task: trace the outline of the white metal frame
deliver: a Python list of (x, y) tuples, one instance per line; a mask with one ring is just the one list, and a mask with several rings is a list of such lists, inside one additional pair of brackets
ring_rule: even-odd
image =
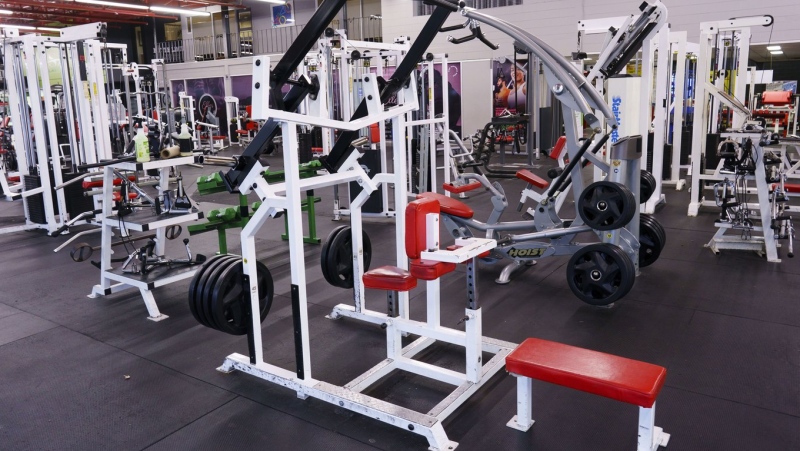
[[(701, 206), (716, 206), (715, 202), (705, 200), (703, 196), (705, 181), (721, 181), (724, 177), (719, 174), (720, 163), (717, 169), (710, 172), (703, 167), (704, 157), (707, 152), (705, 139), (710, 129), (713, 133), (718, 127), (718, 110), (723, 105), (728, 105), (734, 109), (732, 128), (740, 130), (750, 112), (730, 103), (745, 98), (745, 91), (747, 84), (747, 69), (751, 32), (750, 27), (769, 25), (773, 19), (769, 16), (758, 16), (701, 23), (695, 91), (694, 125), (692, 138), (691, 171), (691, 198), (688, 208), (688, 216), (697, 216)], [(715, 58), (712, 54), (715, 47), (724, 47), (719, 40), (730, 39), (738, 52), (738, 57), (734, 84), (733, 99), (728, 99), (722, 94), (724, 81), (724, 77), (716, 77), (713, 85), (707, 79), (711, 73), (724, 73), (723, 58), (716, 58), (716, 66), (712, 67)]]
[(144, 163), (126, 162), (105, 166), (103, 176), (103, 192), (102, 203), (103, 215), (101, 245), (100, 283), (94, 286), (88, 297), (95, 298), (112, 294), (131, 288), (139, 289), (148, 311), (148, 320), (160, 321), (169, 317), (159, 312), (152, 290), (158, 287), (193, 277), (198, 267), (190, 267), (168, 272), (165, 276), (155, 279), (134, 274), (126, 274), (114, 269), (111, 264), (113, 229), (118, 228), (122, 237), (127, 236), (129, 231), (143, 231), (156, 230), (156, 240), (155, 255), (163, 256), (165, 252), (166, 234), (166, 227), (196, 220), (202, 217), (198, 212), (178, 215), (150, 216), (146, 221), (134, 220), (129, 217), (118, 217), (112, 210), (112, 199), (114, 171), (136, 171), (159, 170), (159, 192), (166, 192), (169, 188), (169, 170), (174, 166), (193, 163), (193, 157), (179, 157), (166, 160), (156, 160)]
[[(761, 133), (722, 133), (721, 138), (739, 140), (751, 139), (753, 143), (753, 159), (755, 163), (754, 175), (745, 176), (747, 181), (755, 180), (758, 203), (745, 205), (741, 207), (758, 211), (754, 217), (761, 221), (761, 226), (754, 225), (751, 230), (752, 234), (746, 239), (742, 238), (741, 228), (733, 224), (722, 222), (714, 223), (718, 230), (709, 242), (705, 246), (717, 254), (722, 250), (749, 250), (754, 251), (762, 255), (766, 254), (768, 262), (778, 263), (782, 261), (777, 254), (779, 245), (775, 236), (775, 232), (771, 229), (771, 211), (770, 194), (772, 190), (767, 180), (764, 163), (764, 149), (758, 145), (761, 138)], [(739, 232), (731, 235), (725, 235), (730, 231)]]
[[(47, 49), (58, 47), (63, 82), (64, 104), (67, 124), (77, 123), (81, 134), (76, 133), (75, 127), (67, 126), (73, 167), (110, 158), (110, 146), (108, 109), (103, 78), (100, 42), (96, 40), (106, 24), (95, 23), (62, 29), (59, 37), (47, 37), (31, 34), (22, 36), (5, 31), (3, 40), (6, 78), (8, 86), (10, 115), (15, 126), (15, 132), (12, 137), (19, 164), (21, 182), (20, 193), (27, 222), (21, 226), (2, 228), (0, 234), (32, 229), (44, 229), (53, 234), (69, 221), (63, 189), (57, 190), (54, 198), (51, 187), (62, 185), (62, 164), (55, 120), (55, 111), (50, 96), (52, 92), (47, 64)], [(30, 218), (28, 197), (41, 194), (44, 207), (45, 224), (34, 223)], [(40, 188), (24, 189), (24, 176), (37, 175), (40, 179)], [(31, 174), (32, 162), (27, 160), (29, 155), (36, 158), (36, 172)], [(83, 58), (85, 65), (78, 64), (80, 58), (79, 46), (83, 46)], [(85, 92), (83, 83), (84, 78), (88, 85)], [(58, 214), (53, 206), (55, 202)]]
[[(428, 93), (429, 101), (423, 106), (425, 110), (424, 119), (412, 120), (410, 113), (406, 118), (406, 125), (409, 131), (407, 146), (407, 159), (410, 169), (413, 164), (413, 159), (411, 143), (411, 128), (420, 127), (426, 130), (420, 136), (427, 136), (428, 154), (428, 160), (424, 162), (430, 170), (429, 186), (433, 192), (442, 191), (444, 195), (449, 197), (451, 192), (440, 190), (437, 175), (438, 169), (443, 169), (443, 183), (451, 183), (452, 161), (449, 126), (448, 58), (447, 54), (433, 54), (433, 59), (424, 61), (420, 64), (427, 76), (419, 90)], [(435, 109), (435, 97), (433, 91), (435, 85), (434, 68), (437, 63), (441, 65), (442, 112), (441, 117), (436, 118)], [(441, 136), (443, 144), (443, 166), (437, 166), (437, 128), (446, 131)], [(408, 177), (408, 189), (411, 193), (414, 187), (412, 177)]]
[[(362, 205), (379, 184), (394, 184), (397, 210), (396, 233), (397, 266), (409, 268), (404, 246), (405, 233), (406, 177), (405, 152), (394, 151), (394, 174), (382, 173), (370, 178), (358, 162), (361, 153), (354, 151), (346, 159), (338, 172), (300, 180), (298, 171), (287, 171), (284, 183), (270, 184), (261, 176), (264, 169), (258, 162), (239, 187), (242, 193), (255, 192), (264, 202), (241, 232), (244, 272), (250, 279), (251, 309), (258, 310), (255, 236), (269, 217), (285, 211), (289, 229), (300, 230), (303, 226), (301, 204), (305, 190), (356, 181), (364, 189), (349, 206), (353, 241), (354, 305), (338, 305), (330, 316), (334, 318), (347, 317), (387, 325), (387, 359), (344, 386), (337, 386), (312, 378), (305, 259), (301, 233), (289, 235), (293, 311), (296, 327), (297, 372), (293, 372), (265, 362), (260, 320), (257, 315), (253, 316), (251, 357), (231, 353), (218, 370), (225, 372), (238, 370), (294, 390), (301, 399), (313, 397), (426, 437), (433, 450), (453, 450), (458, 444), (449, 440), (441, 422), (504, 366), (504, 358), (516, 345), (481, 337), (481, 309), (468, 310), (465, 333), (438, 325), (438, 281), (432, 282), (428, 289), (429, 322), (423, 323), (409, 320), (408, 293), (399, 293), (399, 316), (395, 318), (366, 309), (363, 281)], [(297, 167), (297, 125), (308, 125), (358, 131), (374, 122), (392, 119), (394, 149), (404, 149), (405, 113), (418, 107), (415, 81), (398, 93), (398, 106), (385, 110), (381, 103), (376, 79), (363, 82), (369, 113), (367, 117), (349, 122), (266, 109), (271, 119), (281, 121), (284, 143), (284, 168)], [(410, 371), (458, 386), (454, 393), (427, 413), (421, 413), (365, 395), (362, 391), (392, 370)], [(463, 345), (472, 361), (464, 375), (410, 358), (437, 340)], [(424, 254), (423, 258), (446, 259), (463, 259), (476, 256), (495, 245), (494, 240), (468, 240), (458, 252), (437, 251)], [(438, 215), (426, 216), (430, 244), (438, 247)], [(421, 339), (402, 349), (401, 336), (405, 332), (423, 335)], [(482, 351), (494, 352), (496, 356), (483, 366), (478, 361)]]
[[(411, 45), (407, 39), (397, 38), (394, 43), (385, 43), (347, 40), (346, 30), (336, 30), (335, 37), (320, 39), (320, 50), (317, 56), (319, 63), (320, 92), (324, 91), (330, 102), (317, 102), (319, 115), (327, 113), (329, 118), (333, 111), (332, 104), (335, 93), (327, 83), (329, 74), (333, 74), (332, 68), (334, 61), (338, 62), (339, 90), (339, 103), (343, 120), (351, 117), (361, 99), (357, 95), (358, 90), (353, 88), (355, 78), (370, 73), (369, 68), (359, 67), (349, 59), (353, 50), (368, 51), (371, 57), (378, 57), (378, 61), (383, 61), (383, 58), (393, 58), (398, 66)], [(386, 138), (386, 124), (382, 121), (378, 121), (380, 139), (377, 145), (380, 152), (381, 172), (388, 173), (388, 152)], [(394, 218), (396, 212), (390, 206), (388, 189), (382, 189), (382, 211), (375, 213), (360, 213), (367, 218)], [(351, 214), (349, 208), (342, 208), (339, 196), (339, 190), (337, 186), (334, 191), (334, 221)], [(333, 131), (326, 128), (323, 132), (323, 153), (328, 154), (333, 138)], [(376, 76), (384, 76), (383, 64), (376, 64)], [(332, 48), (331, 41), (335, 39), (339, 39), (341, 44), (339, 48)]]
[[(687, 33), (683, 31), (678, 32), (670, 31), (669, 38), (670, 50), (668, 64), (668, 77), (673, 77), (672, 67), (674, 62), (675, 67), (672, 91), (674, 99), (667, 110), (668, 123), (667, 127), (672, 129), (672, 138), (670, 144), (672, 148), (671, 169), (667, 179), (662, 181), (662, 185), (674, 185), (676, 190), (682, 190), (687, 181), (681, 178), (680, 169), (688, 169), (689, 165), (681, 166), (680, 161), (683, 138), (682, 133), (682, 127), (685, 119), (684, 114), (688, 105), (692, 104), (693, 96), (690, 100), (685, 97), (687, 82), (693, 81), (687, 78), (687, 60), (690, 55), (699, 55), (699, 44), (687, 42)], [(672, 111), (671, 122), (669, 118), (669, 111)], [(696, 70), (694, 79), (696, 85)]]
[[(656, 404), (654, 403), (652, 407), (648, 408), (639, 406), (638, 427), (637, 451), (656, 451), (660, 447), (667, 447), (670, 438), (670, 434), (664, 432), (662, 428), (654, 425)], [(532, 418), (533, 402), (533, 390), (532, 379), (527, 377), (511, 373), (517, 379), (517, 413), (507, 424), (508, 427), (524, 432), (528, 431), (535, 422)]]

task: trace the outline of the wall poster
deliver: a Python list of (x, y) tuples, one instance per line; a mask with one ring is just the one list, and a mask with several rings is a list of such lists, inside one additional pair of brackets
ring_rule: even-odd
[(294, 25), (293, 5), (291, 0), (287, 0), (284, 4), (272, 6), (272, 10), (273, 28), (277, 27), (290, 26)]

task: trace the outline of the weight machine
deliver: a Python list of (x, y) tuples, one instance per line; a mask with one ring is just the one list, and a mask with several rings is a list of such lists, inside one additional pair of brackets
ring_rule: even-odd
[[(604, 45), (597, 62), (590, 70), (587, 79), (601, 94), (605, 94), (620, 126), (611, 132), (611, 145), (624, 136), (640, 135), (642, 139), (642, 158), (644, 169), (651, 173), (655, 184), (652, 188), (653, 195), (641, 207), (643, 213), (653, 213), (657, 204), (664, 201), (662, 190), (663, 153), (667, 132), (667, 99), (669, 87), (669, 29), (667, 25), (668, 13), (666, 7), (660, 0), (650, 3), (644, 2), (639, 8), (640, 14), (605, 19), (583, 20), (578, 21), (578, 52), (573, 55), (573, 59), (582, 60), (587, 55), (581, 50), (584, 36), (594, 34), (605, 34)], [(641, 77), (613, 78), (622, 72), (640, 50), (642, 54), (641, 65), (642, 72)], [(595, 180), (600, 180), (604, 177), (600, 168), (595, 168)]]
[[(26, 225), (4, 228), (0, 233), (34, 229), (44, 229), (51, 233), (63, 231), (71, 216), (95, 209), (91, 201), (85, 199), (81, 190), (52, 190), (71, 178), (81, 176), (78, 170), (81, 166), (94, 164), (103, 159), (111, 158), (107, 99), (105, 93), (100, 49), (105, 35), (106, 26), (103, 22), (63, 28), (58, 37), (45, 37), (32, 34), (18, 36), (11, 28), (4, 31), (5, 76), (8, 88), (10, 116), (14, 127), (12, 138), (19, 166), (22, 187), (21, 192)], [(50, 81), (46, 54), (51, 50), (58, 53), (63, 81), (58, 99), (63, 109), (56, 110), (51, 94), (55, 92)], [(61, 153), (64, 147), (70, 151)]]
[[(470, 8), (460, 7), (460, 13), (470, 19), (491, 26), (513, 38), (517, 47), (541, 60), (550, 90), (563, 105), (563, 116), (566, 133), (565, 141), (570, 162), (551, 184), (527, 171), (518, 171), (517, 177), (528, 182), (518, 209), (522, 208), (534, 186), (547, 192), (537, 197), (538, 204), (532, 211), (533, 221), (499, 222), (500, 217), (507, 204), (502, 188), (472, 174), (463, 174), (457, 186), (445, 187), (457, 193), (482, 187), (491, 190), (494, 210), (486, 224), (473, 219), (473, 211), (461, 202), (431, 193), (422, 195), (440, 200), (446, 229), (456, 238), (472, 238), (475, 229), (498, 241), (498, 247), (490, 253), (487, 259), (496, 261), (505, 258), (513, 260), (502, 272), (498, 283), (507, 283), (515, 272), (530, 266), (539, 258), (557, 255), (572, 255), (567, 272), (570, 289), (585, 302), (595, 305), (608, 305), (626, 294), (631, 288), (638, 272), (640, 244), (640, 220), (636, 201), (640, 180), (639, 160), (641, 153), (638, 136), (622, 140), (610, 150), (610, 164), (596, 155), (612, 134), (597, 136), (601, 131), (601, 119), (594, 114), (596, 109), (615, 131), (617, 123), (615, 116), (599, 94), (575, 67), (536, 37), (513, 25)], [(576, 194), (576, 219), (563, 221), (557, 214), (558, 199), (568, 186), (573, 186)], [(587, 162), (593, 163), (608, 175), (607, 179), (584, 188), (581, 169)], [(576, 234), (593, 230), (604, 243), (587, 246), (573, 242)], [(581, 115), (592, 129), (592, 136), (580, 143), (584, 131), (575, 119)], [(607, 261), (605, 268), (594, 267), (586, 273), (587, 261)], [(659, 225), (661, 246), (666, 239)]]
[[(190, 288), (190, 301), (201, 323), (229, 332), (248, 335), (249, 355), (231, 354), (219, 369), (225, 372), (238, 370), (292, 389), (303, 399), (310, 396), (426, 437), (432, 450), (453, 450), (457, 444), (449, 440), (442, 425), (443, 421), (502, 369), (505, 356), (514, 348), (513, 344), (482, 337), (481, 312), (472, 283), (465, 313), (466, 332), (443, 327), (439, 323), (438, 283), (436, 277), (430, 280), (428, 288), (428, 322), (410, 321), (407, 290), (391, 298), (397, 300), (397, 308), (389, 315), (366, 309), (362, 275), (363, 259), (361, 206), (379, 185), (393, 184), (396, 210), (396, 248), (398, 269), (409, 268), (405, 243), (408, 238), (420, 245), (409, 248), (409, 253), (427, 259), (435, 267), (442, 265), (454, 270), (454, 262), (468, 261), (494, 246), (493, 240), (480, 239), (462, 240), (460, 249), (453, 251), (427, 249), (438, 246), (438, 214), (431, 202), (406, 215), (406, 165), (404, 147), (405, 114), (419, 107), (413, 70), (455, 6), (448, 2), (439, 4), (384, 88), (380, 89), (374, 75), (364, 76), (362, 83), (365, 96), (348, 122), (294, 112), (306, 97), (310, 98), (309, 111), (315, 113), (315, 82), (304, 76), (290, 82), (289, 77), (345, 2), (341, 0), (324, 0), (290, 48), (270, 73), (266, 57), (254, 57), (254, 79), (269, 81), (269, 91), (276, 97), (285, 83), (293, 85), (288, 93), (275, 100), (276, 109), (266, 109), (269, 93), (265, 82), (254, 90), (254, 118), (269, 118), (233, 168), (222, 176), (230, 191), (256, 192), (263, 202), (242, 232), (242, 279), (222, 277), (231, 294), (230, 301), (197, 293), (202, 281), (208, 284), (213, 273), (210, 265), (200, 272)], [(303, 191), (354, 181), (363, 190), (350, 205), (354, 291), (354, 305), (338, 305), (331, 317), (348, 317), (386, 326), (387, 358), (363, 375), (344, 386), (337, 386), (312, 378), (309, 326), (302, 234), (292, 232), (289, 236), (296, 363), (294, 372), (265, 362), (260, 322), (269, 306), (269, 295), (260, 295), (270, 286), (256, 261), (255, 235), (268, 217), (286, 211), (290, 231), (302, 229), (300, 204)], [(297, 124), (340, 129), (339, 137), (331, 152), (321, 159), (329, 174), (301, 180), (297, 171), (287, 170), (285, 183), (271, 184), (264, 179), (259, 157), (280, 128), (284, 142), (284, 168), (297, 168)], [(456, 386), (455, 392), (427, 413), (418, 412), (363, 394), (376, 380), (393, 370), (408, 371)], [(365, 126), (385, 120), (392, 120), (394, 173), (367, 175), (359, 162), (361, 151), (351, 145)], [(464, 347), (466, 368), (463, 373), (431, 365), (411, 358), (438, 340)], [(231, 260), (217, 259), (221, 268), (234, 274), (240, 262), (235, 257)], [(402, 347), (401, 336), (404, 332), (422, 336), (410, 346)], [(495, 354), (486, 362), (481, 362), (481, 351)], [(386, 106), (390, 98), (396, 98), (396, 106)], [(220, 308), (205, 309), (212, 300)], [(468, 272), (476, 266), (472, 260)]]
[(701, 29), (697, 67), (694, 116), (692, 138), (691, 171), (691, 193), (688, 216), (696, 216), (701, 206), (716, 206), (716, 201), (704, 199), (707, 182), (721, 182), (726, 177), (721, 173), (725, 159), (716, 160), (715, 152), (720, 131), (727, 130), (744, 131), (745, 121), (751, 116), (751, 112), (742, 101), (746, 95), (749, 50), (751, 33), (749, 27), (773, 25), (773, 16), (761, 16), (737, 18), (721, 21), (700, 23)]

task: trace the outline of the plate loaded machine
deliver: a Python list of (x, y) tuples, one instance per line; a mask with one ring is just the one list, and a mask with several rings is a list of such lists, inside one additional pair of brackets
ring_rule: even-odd
[[(190, 304), (202, 324), (232, 333), (248, 334), (249, 356), (231, 354), (219, 369), (225, 373), (236, 369), (297, 391), (299, 398), (313, 397), (426, 437), (433, 450), (452, 450), (458, 445), (448, 439), (441, 423), (502, 368), (505, 357), (515, 345), (481, 337), (481, 310), (477, 304), (474, 286), (470, 286), (465, 319), (466, 332), (439, 326), (438, 277), (429, 278), (427, 323), (409, 320), (408, 291), (412, 278), (402, 276), (409, 266), (407, 255), (424, 258), (430, 265), (422, 274), (454, 269), (453, 262), (468, 261), (494, 246), (492, 239), (464, 239), (457, 251), (437, 251), (438, 211), (434, 202), (416, 202), (406, 214), (405, 152), (394, 152), (394, 174), (377, 174), (371, 178), (363, 170), (358, 160), (361, 154), (350, 145), (361, 129), (372, 123), (391, 119), (394, 149), (403, 149), (404, 114), (418, 107), (415, 81), (411, 78), (414, 68), (452, 10), (452, 5), (435, 9), (406, 56), (382, 91), (373, 75), (364, 76), (363, 84), (366, 96), (348, 122), (315, 117), (314, 82), (305, 77), (298, 79), (287, 94), (277, 100), (278, 109), (266, 110), (266, 84), (256, 81), (253, 116), (269, 118), (235, 167), (222, 176), (231, 191), (256, 192), (264, 202), (242, 231), (242, 257), (220, 257), (209, 261), (195, 278), (190, 288)], [(292, 231), (302, 228), (300, 204), (304, 190), (354, 181), (364, 189), (351, 205), (354, 305), (339, 305), (331, 317), (348, 317), (384, 325), (387, 336), (387, 358), (363, 375), (341, 387), (312, 378), (309, 325), (302, 234), (290, 233), (291, 292), (295, 334), (296, 365), (293, 371), (265, 362), (259, 317), (263, 317), (269, 305), (268, 278), (256, 262), (255, 235), (267, 218), (285, 211)], [(390, 297), (391, 316), (366, 309), (364, 296), (361, 206), (380, 184), (393, 184), (397, 213), (397, 272), (401, 277), (400, 284), (390, 287), (401, 292)], [(285, 183), (271, 184), (262, 177), (263, 168), (258, 159), (280, 126), (285, 147), (285, 168), (297, 167), (297, 124), (336, 128), (342, 131), (330, 155), (323, 160), (330, 174), (301, 180), (297, 171), (287, 171)], [(430, 411), (422, 413), (362, 394), (367, 387), (393, 370), (409, 371), (456, 386), (456, 390)], [(277, 94), (319, 36), (346, 1), (327, 0), (322, 3), (298, 37), (270, 74), (266, 57), (254, 57), (254, 79), (269, 80), (270, 93)], [(410, 358), (438, 340), (465, 348), (466, 368), (464, 374)], [(309, 116), (292, 112), (306, 96), (311, 98)], [(403, 349), (400, 338), (407, 333), (423, 337)], [(398, 106), (386, 108), (387, 99), (397, 96)], [(496, 355), (482, 365), (482, 351)], [(208, 297), (209, 285), (216, 292)], [(470, 272), (475, 269), (474, 261), (468, 267)]]
[[(663, 151), (667, 130), (666, 107), (669, 85), (668, 57), (669, 53), (669, 28), (667, 24), (668, 9), (660, 0), (650, 3), (644, 2), (639, 6), (640, 14), (621, 17), (587, 20), (579, 20), (578, 25), (578, 51), (573, 57), (580, 60), (587, 55), (581, 51), (583, 37), (590, 34), (605, 34), (605, 43), (596, 63), (589, 72), (586, 80), (606, 97), (619, 124), (617, 130), (612, 131), (610, 140), (613, 145), (623, 136), (641, 135), (643, 160), (642, 191), (642, 213), (653, 213), (657, 204), (663, 202), (661, 175), (663, 171)], [(629, 61), (642, 50), (641, 77), (612, 78), (625, 70)], [(595, 168), (595, 180), (600, 180), (605, 176), (599, 168)], [(658, 62), (655, 57), (656, 48), (665, 50), (658, 52)]]
[[(63, 28), (58, 37), (46, 37), (33, 34), (12, 36), (14, 30), (4, 29), (5, 77), (8, 89), (10, 115), (14, 130), (12, 137), (21, 176), (21, 194), (26, 221), (24, 225), (4, 228), (0, 233), (43, 228), (50, 233), (61, 233), (68, 226), (92, 218), (79, 214), (96, 210), (92, 200), (84, 197), (82, 189), (77, 185), (68, 190), (55, 189), (71, 179), (86, 176), (77, 169), (111, 158), (107, 99), (105, 95), (100, 48), (105, 35), (106, 26), (103, 22)], [(47, 62), (47, 51), (56, 51), (61, 62), (62, 83), (60, 93), (51, 85)]]
[[(742, 131), (751, 112), (743, 103), (746, 93), (746, 80), (751, 31), (749, 27), (773, 25), (773, 17), (766, 15), (701, 23), (695, 97), (695, 105), (692, 138), (691, 171), (691, 192), (688, 215), (696, 217), (701, 206), (716, 207), (716, 201), (704, 198), (706, 191), (711, 189), (714, 183), (723, 181), (726, 176), (721, 172), (726, 160), (715, 155), (722, 137), (718, 133), (727, 129)], [(713, 74), (713, 82), (709, 82), (709, 74)]]
[[(639, 218), (635, 193), (639, 190), (639, 161), (641, 150), (639, 137), (625, 138), (611, 149), (611, 164), (604, 162), (595, 153), (608, 141), (609, 133), (595, 139), (600, 130), (600, 121), (591, 108), (597, 109), (614, 129), (616, 121), (609, 107), (575, 67), (539, 39), (513, 25), (470, 8), (460, 7), (461, 14), (502, 31), (513, 38), (516, 46), (540, 58), (551, 90), (564, 105), (563, 114), (566, 131), (566, 144), (570, 162), (551, 184), (527, 171), (520, 171), (516, 176), (528, 182), (528, 187), (523, 191), (519, 211), (529, 197), (539, 202), (533, 210), (533, 220), (500, 222), (500, 217), (507, 205), (505, 195), (499, 185), (492, 185), (477, 175), (465, 174), (460, 183), (446, 188), (456, 192), (485, 187), (493, 193), (494, 210), (486, 224), (475, 220), (471, 209), (457, 200), (429, 193), (422, 195), (440, 200), (446, 228), (457, 238), (472, 237), (475, 230), (498, 241), (498, 245), (490, 254), (486, 261), (509, 259), (513, 262), (505, 267), (498, 279), (498, 283), (507, 283), (515, 271), (531, 266), (537, 259), (557, 255), (572, 255), (567, 271), (570, 288), (581, 300), (594, 305), (608, 305), (626, 294), (632, 288), (640, 261)], [(558, 198), (570, 184), (575, 186), (577, 217), (573, 220), (562, 220), (557, 213)], [(590, 161), (608, 174), (608, 178), (584, 188), (581, 170), (584, 161)], [(575, 236), (583, 232), (595, 232), (604, 243), (587, 245), (574, 242)], [(575, 121), (576, 113), (581, 114), (594, 130), (593, 136), (581, 143), (583, 132)], [(662, 228), (656, 224), (661, 242), (665, 240)], [(534, 187), (547, 191), (543, 195), (535, 192)]]

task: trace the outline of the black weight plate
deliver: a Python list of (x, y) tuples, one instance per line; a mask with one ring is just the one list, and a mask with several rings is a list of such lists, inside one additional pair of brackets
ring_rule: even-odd
[(628, 188), (621, 184), (607, 181), (601, 181), (590, 184), (581, 194), (578, 201), (578, 211), (585, 224), (594, 229), (603, 231), (617, 229), (623, 227), (631, 221), (638, 207), (635, 203), (635, 197)]
[(193, 312), (199, 323), (207, 327), (212, 327), (207, 318), (204, 311), (203, 289), (210, 274), (220, 265), (229, 260), (230, 255), (224, 254), (215, 257), (211, 262), (204, 265), (204, 269), (194, 285), (194, 289), (190, 289), (191, 302), (194, 309)]
[[(326, 272), (329, 277), (325, 279), (332, 285), (338, 287), (348, 289), (353, 288), (354, 284), (352, 244), (352, 237), (351, 230), (348, 226), (347, 229), (337, 234), (332, 241), (325, 260)], [(363, 262), (364, 266), (363, 271), (367, 271), (371, 262), (371, 243), (366, 232), (362, 231), (362, 236)]]
[(640, 185), (640, 203), (645, 203), (651, 198), (654, 193), (656, 189), (656, 178), (648, 171), (643, 169), (641, 170)]
[[(250, 319), (247, 314), (249, 299), (248, 293), (242, 284), (243, 278), (243, 263), (229, 267), (220, 277), (214, 290), (212, 302), (215, 321), (221, 331), (234, 335), (243, 335), (247, 334)], [(259, 294), (259, 302), (260, 322), (264, 321), (271, 307), (274, 291), (272, 276), (264, 264), (257, 262), (257, 279)]]
[(219, 263), (219, 261), (228, 256), (227, 254), (214, 255), (211, 259), (207, 260), (195, 274), (191, 280), (188, 295), (190, 309), (192, 314), (199, 323), (208, 327), (204, 317), (201, 318), (196, 306), (201, 302), (202, 302), (200, 298), (201, 290), (199, 289), (205, 282), (204, 275), (215, 266)]
[(330, 232), (328, 236), (325, 240), (322, 246), (320, 258), (320, 263), (321, 269), (323, 276), (328, 283), (333, 284), (331, 281), (332, 279), (330, 275), (327, 271), (326, 261), (330, 252), (331, 246), (335, 237), (341, 232), (346, 229), (349, 229), (349, 226), (343, 225), (337, 227)]
[(205, 273), (203, 283), (198, 288), (200, 302), (198, 305), (198, 314), (205, 319), (207, 327), (218, 329), (217, 325), (215, 324), (212, 312), (211, 300), (211, 296), (216, 283), (220, 275), (226, 269), (242, 258), (238, 256), (228, 255), (226, 259), (221, 259), (217, 265)]
[(93, 253), (93, 248), (87, 243), (84, 242), (76, 244), (70, 252), (70, 257), (76, 262), (81, 262), (85, 261), (89, 259)]
[(624, 296), (631, 290), (635, 281), (635, 267), (628, 255), (617, 246), (605, 243), (597, 243), (580, 248), (571, 258), (567, 266), (567, 279), (569, 287), (578, 298), (591, 305), (602, 306), (610, 304)]
[(640, 268), (646, 267), (652, 264), (658, 259), (666, 241), (666, 235), (665, 231), (658, 221), (650, 215), (642, 214), (640, 217), (639, 240), (640, 245), (639, 254), (639, 264)]

